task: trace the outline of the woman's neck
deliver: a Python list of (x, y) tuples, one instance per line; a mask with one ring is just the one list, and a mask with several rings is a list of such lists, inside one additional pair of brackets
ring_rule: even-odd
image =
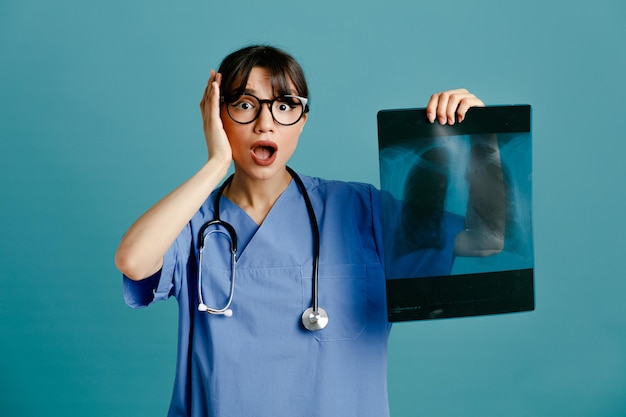
[(288, 186), (291, 180), (291, 175), (285, 170), (269, 179), (253, 179), (242, 174), (235, 173), (233, 179), (224, 192), (224, 196), (240, 207), (259, 225), (261, 224), (275, 203)]

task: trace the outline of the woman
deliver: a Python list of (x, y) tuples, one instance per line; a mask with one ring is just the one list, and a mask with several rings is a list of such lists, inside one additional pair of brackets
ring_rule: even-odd
[[(209, 158), (197, 173), (141, 216), (124, 235), (116, 254), (116, 265), (124, 273), (125, 297), (130, 306), (141, 306), (175, 295), (179, 304), (179, 340), (177, 370), (169, 416), (388, 416), (386, 384), (387, 339), (390, 328), (386, 316), (379, 192), (370, 185), (323, 180), (295, 174), (286, 167), (308, 117), (308, 90), (301, 67), (291, 56), (270, 46), (251, 46), (227, 56), (216, 73), (212, 70), (201, 106)], [(484, 104), (464, 89), (432, 95), (427, 108), (429, 120), (445, 124), (463, 120), (469, 107)], [(236, 274), (231, 261), (228, 227), (202, 227), (217, 215), (237, 230)], [(219, 193), (215, 189), (223, 180), (232, 161), (236, 171)], [(319, 278), (317, 297), (312, 294), (317, 270)], [(319, 229), (320, 253), (317, 257), (315, 229)], [(232, 303), (228, 302), (233, 278), (235, 282)], [(206, 242), (200, 263), (198, 247)]]

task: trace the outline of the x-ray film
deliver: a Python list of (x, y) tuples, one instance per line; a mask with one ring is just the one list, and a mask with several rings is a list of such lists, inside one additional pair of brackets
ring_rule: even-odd
[(378, 113), (378, 126), (383, 228), (388, 315), (390, 322), (507, 313), (534, 310), (534, 255), (531, 211), (532, 179), (531, 107), (527, 105), (471, 108), (463, 122), (452, 125), (431, 124), (426, 118), (425, 109), (383, 110)]

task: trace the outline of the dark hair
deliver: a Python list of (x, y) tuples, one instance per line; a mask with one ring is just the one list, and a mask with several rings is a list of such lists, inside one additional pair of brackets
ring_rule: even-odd
[(292, 56), (275, 47), (262, 45), (252, 45), (234, 52), (225, 57), (218, 70), (222, 75), (221, 92), (225, 98), (237, 97), (244, 92), (251, 70), (255, 67), (260, 67), (268, 70), (270, 74), (272, 87), (276, 96), (293, 93), (290, 86), (290, 81), (295, 86), (297, 94), (308, 99), (308, 88), (302, 68)]

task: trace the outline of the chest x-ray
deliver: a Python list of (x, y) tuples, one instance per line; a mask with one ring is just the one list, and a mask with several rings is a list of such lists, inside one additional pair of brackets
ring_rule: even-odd
[(379, 147), (385, 264), (389, 321), (402, 321), (504, 313), (534, 310), (533, 270), (534, 266), (531, 203), (532, 160), (530, 106), (499, 106), (470, 109), (464, 123), (447, 126), (428, 123), (424, 109), (384, 110), (378, 113)]

